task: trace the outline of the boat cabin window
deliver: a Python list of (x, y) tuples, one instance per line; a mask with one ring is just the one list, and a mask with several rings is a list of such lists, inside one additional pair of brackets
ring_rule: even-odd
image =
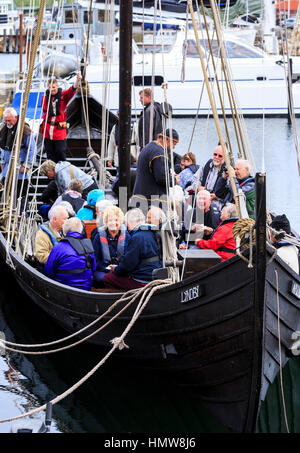
[[(262, 58), (261, 54), (241, 45), (236, 43), (232, 41), (226, 41), (226, 45), (229, 58)], [(196, 41), (192, 39), (187, 39), (187, 56), (192, 57), (198, 57), (198, 51)], [(218, 42), (215, 38), (215, 40), (211, 40), (211, 44), (212, 48), (213, 56), (219, 58), (219, 47)], [(203, 39), (199, 41), (207, 54), (210, 51), (209, 44), (207, 39)]]
[(66, 10), (65, 13), (65, 23), (78, 23), (78, 11), (76, 10), (74, 10), (74, 12), (71, 10)]
[[(133, 78), (134, 86), (151, 86), (152, 84), (152, 76), (134, 76)], [(156, 86), (160, 86), (163, 84), (163, 80), (164, 82), (163, 76), (154, 76), (154, 85)]]

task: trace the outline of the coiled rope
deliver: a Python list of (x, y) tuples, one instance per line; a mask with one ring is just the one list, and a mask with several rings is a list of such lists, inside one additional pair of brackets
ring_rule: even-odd
[[(144, 287), (139, 289), (137, 293), (141, 298), (135, 311), (129, 323), (120, 336), (111, 340), (112, 347), (106, 355), (81, 379), (67, 390), (49, 402), (53, 405), (61, 401), (82, 385), (85, 382), (101, 367), (117, 348), (121, 350), (129, 346), (125, 344), (124, 339), (133, 326), (155, 292), (170, 285), (172, 281), (168, 280), (157, 280), (150, 283)], [(0, 420), (0, 423), (8, 422), (20, 419), (34, 414), (46, 409), (46, 404), (41, 406), (23, 414), (16, 416)]]

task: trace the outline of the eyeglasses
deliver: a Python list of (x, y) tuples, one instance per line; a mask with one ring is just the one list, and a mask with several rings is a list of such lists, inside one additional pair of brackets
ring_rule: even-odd
[(214, 153), (212, 154), (216, 157), (223, 158), (223, 155), (217, 154), (218, 153)]

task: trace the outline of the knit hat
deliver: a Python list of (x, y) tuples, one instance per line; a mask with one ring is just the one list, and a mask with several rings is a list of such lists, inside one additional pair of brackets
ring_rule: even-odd
[(105, 196), (103, 190), (99, 189), (94, 189), (88, 193), (87, 199), (87, 203), (90, 205), (96, 205), (97, 202), (105, 199)]
[(288, 234), (292, 233), (291, 232), (290, 223), (285, 214), (281, 215), (275, 216), (270, 225), (270, 226), (277, 231), (283, 230), (284, 231)]
[(179, 141), (179, 136), (178, 132), (174, 129), (172, 129), (170, 132), (170, 129), (167, 129), (165, 135), (167, 137), (171, 138), (171, 132), (172, 130), (172, 139), (177, 140), (175, 141)]

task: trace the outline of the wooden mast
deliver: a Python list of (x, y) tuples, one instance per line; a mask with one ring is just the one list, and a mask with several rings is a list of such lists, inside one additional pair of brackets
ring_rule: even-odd
[(120, 19), (119, 42), (119, 149), (119, 206), (123, 211), (127, 211), (127, 203), (130, 196), (130, 153), (131, 131), (131, 100), (132, 78), (132, 4), (132, 0), (120, 0)]

